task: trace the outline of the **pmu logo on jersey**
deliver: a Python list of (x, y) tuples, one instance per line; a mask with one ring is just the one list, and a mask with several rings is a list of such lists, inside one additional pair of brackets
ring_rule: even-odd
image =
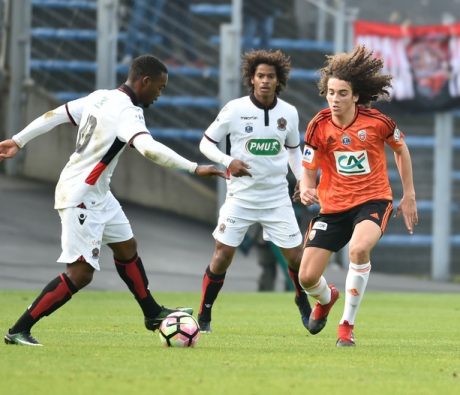
[(347, 152), (343, 151), (334, 151), (334, 155), (336, 160), (337, 173), (347, 176), (367, 174), (370, 173), (370, 167), (368, 159), (367, 151), (364, 150), (362, 151)]
[(273, 156), (278, 154), (281, 150), (281, 144), (278, 140), (274, 139), (249, 139), (246, 144), (246, 150), (254, 155), (261, 156)]

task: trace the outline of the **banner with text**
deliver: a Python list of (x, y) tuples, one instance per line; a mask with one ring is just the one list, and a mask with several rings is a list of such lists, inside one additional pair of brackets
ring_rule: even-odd
[(364, 45), (384, 60), (384, 72), (393, 75), (391, 98), (408, 109), (419, 111), (433, 111), (446, 110), (460, 105), (460, 23), (445, 25), (421, 26), (407, 26), (361, 21), (356, 21), (354, 25), (355, 44)]

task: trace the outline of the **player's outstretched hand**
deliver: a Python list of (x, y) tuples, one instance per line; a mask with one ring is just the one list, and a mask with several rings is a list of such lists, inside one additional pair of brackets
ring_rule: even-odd
[(202, 177), (218, 176), (223, 178), (227, 178), (225, 172), (219, 169), (213, 165), (198, 165), (196, 169), (195, 170), (195, 174)]
[(251, 168), (248, 164), (240, 160), (234, 158), (228, 167), (228, 169), (231, 175), (235, 177), (239, 177), (246, 176), (252, 177), (252, 174), (247, 170)]
[(5, 159), (14, 157), (20, 149), (18, 145), (12, 139), (8, 139), (1, 142), (0, 143), (0, 161), (4, 160)]

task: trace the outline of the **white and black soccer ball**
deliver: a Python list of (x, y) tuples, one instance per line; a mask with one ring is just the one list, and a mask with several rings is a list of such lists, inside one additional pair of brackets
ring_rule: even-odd
[(184, 312), (175, 312), (168, 315), (162, 322), (159, 328), (159, 336), (162, 344), (166, 347), (194, 347), (200, 337), (200, 329), (198, 323), (194, 317)]

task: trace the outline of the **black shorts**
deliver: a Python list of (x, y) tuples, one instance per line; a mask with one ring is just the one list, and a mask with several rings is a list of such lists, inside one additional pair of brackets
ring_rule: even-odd
[(374, 201), (370, 201), (343, 212), (331, 214), (320, 214), (311, 220), (309, 227), (305, 236), (304, 246), (307, 247), (311, 246), (325, 249), (336, 252), (345, 246), (351, 238), (356, 224), (364, 220), (369, 220), (375, 223), (380, 227), (383, 235), (389, 219), (393, 211), (393, 206), (391, 201), (383, 200), (378, 200)]

